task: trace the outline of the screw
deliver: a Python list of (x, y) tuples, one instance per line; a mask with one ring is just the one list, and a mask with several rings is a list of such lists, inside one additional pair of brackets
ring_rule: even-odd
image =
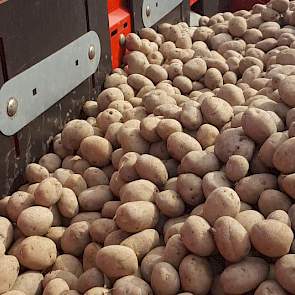
[(149, 5), (146, 7), (146, 13), (147, 17), (149, 17), (151, 13), (151, 9)]
[(16, 114), (18, 106), (18, 102), (17, 102), (16, 98), (12, 97), (8, 100), (7, 107), (7, 112), (8, 116), (12, 117)]
[(95, 55), (95, 49), (94, 45), (90, 45), (88, 52), (88, 56), (90, 60), (94, 59)]
[(119, 41), (121, 46), (123, 47), (125, 44), (126, 39), (124, 34), (120, 34)]

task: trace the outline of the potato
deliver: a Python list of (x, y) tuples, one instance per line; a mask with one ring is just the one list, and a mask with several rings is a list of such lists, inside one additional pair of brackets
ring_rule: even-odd
[(122, 148), (118, 148), (120, 149), (116, 149), (112, 154), (111, 159), (112, 165), (114, 169), (118, 169), (119, 165), (119, 163), (121, 159), (125, 153)]
[(137, 50), (139, 50), (141, 46), (141, 40), (139, 36), (137, 34), (133, 33), (129, 33), (126, 37), (126, 47), (127, 49), (132, 51)]
[(287, 140), (288, 138), (287, 134), (280, 132), (276, 132), (271, 135), (264, 143), (260, 148), (258, 155), (262, 162), (268, 167), (274, 167), (273, 160), (273, 156), (278, 146), (280, 146), (283, 142)]
[(45, 275), (43, 282), (42, 280), (42, 285), (44, 289), (50, 281), (54, 279), (59, 278), (65, 281), (69, 287), (70, 289), (77, 290), (78, 284), (78, 279), (75, 275), (68, 271), (60, 270), (57, 270), (49, 272)]
[(233, 155), (231, 156), (230, 156), (226, 164), (225, 171), (226, 175), (228, 179), (234, 182), (239, 180), (247, 175), (249, 168), (249, 164), (247, 160), (247, 159), (242, 156), (238, 155)]
[(99, 113), (96, 119), (97, 125), (102, 131), (104, 133), (106, 132), (109, 126), (113, 123), (120, 122), (122, 119), (122, 114), (117, 110), (109, 107), (103, 111)]
[(140, 155), (134, 152), (129, 152), (125, 154), (121, 157), (121, 158), (118, 165), (118, 170), (119, 174), (123, 181), (124, 181), (128, 182), (133, 181), (139, 178), (139, 176), (135, 168), (135, 165)]
[(156, 206), (152, 203), (147, 201), (133, 201), (135, 202), (130, 202), (123, 204), (117, 209), (116, 213), (115, 220), (119, 228), (123, 230), (131, 233), (135, 233), (149, 228), (153, 228), (156, 224), (158, 220), (159, 216), (158, 210)]
[(146, 179), (152, 182), (156, 185), (159, 186), (163, 186), (166, 182), (168, 179), (168, 174), (166, 168), (162, 162), (157, 158), (153, 156), (147, 155), (149, 154), (146, 154), (139, 156), (135, 164), (135, 167), (136, 171), (141, 178)]
[(181, 75), (177, 75), (173, 80), (173, 86), (174, 86), (180, 90), (182, 94), (187, 94), (191, 92), (192, 90), (192, 82), (188, 77)]
[[(239, 262), (231, 265), (225, 268), (220, 277), (220, 282), (224, 292), (229, 293), (243, 294), (256, 288), (262, 282), (267, 278), (268, 273), (269, 269), (268, 265), (262, 258), (254, 257), (247, 257)], [(243, 279), (240, 278), (243, 277)]]
[(245, 101), (244, 94), (243, 96), (243, 91), (238, 87), (232, 84), (226, 84), (222, 86), (221, 86), (220, 90), (219, 90), (217, 95), (218, 97), (223, 99), (233, 106), (238, 105), (242, 105)]
[(249, 254), (251, 247), (250, 239), (247, 231), (238, 221), (233, 218), (229, 216), (222, 216), (217, 219), (214, 223), (213, 232), (214, 240), (216, 244), (218, 250), (223, 257), (228, 261), (233, 262), (237, 262), (241, 260)]
[(119, 229), (120, 230), (116, 230), (110, 233), (109, 233), (104, 242), (104, 246), (115, 245), (120, 245), (122, 241), (123, 241), (128, 238), (131, 234), (132, 233), (129, 233)]
[(66, 229), (66, 227), (58, 226), (54, 227), (49, 228), (48, 233), (47, 231), (46, 237), (50, 239), (55, 243), (57, 248), (60, 249), (61, 247), (60, 242), (63, 235)]
[(92, 239), (95, 242), (103, 244), (105, 239), (107, 236), (109, 234), (114, 231), (118, 229), (115, 223), (112, 219), (105, 218), (101, 218), (96, 220), (90, 225), (89, 232)]
[(61, 160), (59, 156), (56, 154), (52, 153), (48, 153), (41, 157), (39, 161), (39, 164), (44, 167), (51, 173), (53, 173), (56, 169), (60, 168), (61, 164)]
[(185, 210), (185, 205), (183, 201), (180, 197), (175, 191), (171, 190), (166, 190), (155, 194), (155, 201), (157, 206), (162, 214), (169, 217), (177, 217), (183, 214)]
[(82, 156), (92, 165), (100, 167), (105, 166), (109, 163), (112, 151), (112, 147), (109, 141), (99, 136), (95, 136), (93, 135), (94, 136), (89, 136), (82, 141), (81, 144), (80, 148)]
[(219, 128), (223, 127), (226, 123), (230, 121), (233, 116), (233, 112), (231, 107), (229, 103), (228, 104), (225, 100), (215, 97), (211, 97), (207, 96), (203, 101), (201, 105), (201, 110), (203, 115), (207, 122)]
[(182, 227), (180, 232), (182, 241), (188, 250), (195, 254), (199, 256), (208, 256), (213, 253), (215, 249), (215, 245), (212, 234), (211, 235), (210, 228), (211, 228), (207, 221), (203, 218), (199, 216), (191, 216), (187, 218)]
[(159, 262), (154, 266), (151, 277), (151, 285), (154, 291), (158, 294), (176, 294), (180, 288), (180, 279), (178, 274), (174, 267), (170, 264), (166, 262)]
[(193, 81), (197, 81), (198, 80), (204, 75), (205, 75), (207, 69), (206, 62), (200, 58), (194, 58), (190, 60), (183, 65), (183, 74), (187, 77)]
[(40, 165), (35, 163), (30, 163), (32, 164), (27, 165), (25, 170), (25, 174), (26, 180), (30, 183), (38, 183), (45, 179), (49, 177), (49, 171), (44, 167)]
[(104, 283), (104, 279), (103, 275), (100, 271), (93, 267), (84, 272), (79, 278), (78, 281), (78, 291), (84, 294), (86, 291), (95, 287), (103, 287)]
[[(57, 255), (57, 251), (55, 243), (48, 238), (39, 236), (30, 236), (21, 241), (18, 247), (18, 251), (17, 256), (18, 260), (21, 265), (30, 269), (31, 270), (43, 270), (53, 265), (56, 259)], [(38, 253), (38, 255), (35, 254)]]
[(119, 195), (120, 190), (123, 186), (125, 183), (120, 176), (118, 171), (115, 172), (114, 171), (111, 177), (110, 182), (110, 183), (109, 187), (113, 195), (118, 197)]
[(82, 210), (86, 211), (90, 211), (101, 210), (104, 204), (109, 201), (113, 200), (113, 196), (108, 185), (98, 185), (85, 190), (79, 194), (78, 198), (79, 204)]
[(156, 142), (160, 140), (160, 138), (156, 131), (158, 125), (161, 120), (159, 118), (155, 117), (147, 117), (143, 119), (140, 124), (140, 132), (142, 137), (149, 142)]
[(128, 294), (129, 292), (134, 293), (132, 292), (137, 293), (145, 295), (152, 294), (152, 291), (149, 285), (143, 280), (133, 275), (129, 275), (119, 279), (116, 281), (112, 290), (112, 294), (116, 295), (123, 294)]
[(209, 124), (204, 124), (200, 126), (201, 127), (197, 130), (196, 137), (196, 138), (200, 144), (201, 144), (202, 148), (206, 148), (212, 145), (214, 145), (216, 138), (219, 133), (218, 129), (214, 126)]
[(75, 257), (71, 255), (67, 254), (62, 254), (57, 257), (55, 262), (52, 268), (52, 270), (61, 270), (69, 272), (76, 276), (78, 278), (83, 272), (83, 270), (81, 262)]
[(120, 199), (122, 203), (130, 202), (135, 201), (148, 201), (153, 202), (154, 200), (154, 193), (158, 192), (158, 189), (155, 184), (148, 180), (143, 179), (139, 179), (126, 184), (121, 188), (120, 193)]
[(79, 206), (77, 198), (75, 194), (72, 190), (67, 188), (64, 188), (63, 187), (61, 196), (57, 204), (57, 206), (60, 212), (63, 216), (68, 218), (72, 218), (78, 214), (79, 212)]
[(55, 278), (48, 283), (44, 289), (43, 294), (46, 295), (50, 295), (57, 294), (57, 295), (61, 294), (65, 291), (69, 290), (69, 286), (67, 284), (63, 279), (59, 278)]
[(180, 120), (184, 128), (186, 128), (190, 130), (197, 130), (201, 125), (203, 121), (202, 113), (201, 112), (199, 108), (195, 106), (192, 106), (191, 103), (184, 103), (182, 107), (182, 110), (180, 114)]
[(145, 76), (151, 80), (154, 84), (156, 84), (162, 81), (167, 79), (168, 78), (168, 74), (166, 70), (161, 66), (156, 64), (153, 64), (148, 66), (145, 72)]
[(107, 246), (98, 251), (96, 258), (96, 264), (99, 269), (106, 275), (110, 278), (117, 279), (123, 276), (130, 275), (134, 274), (138, 268), (138, 263), (136, 255), (133, 250), (125, 246), (119, 245), (110, 245), (112, 246)]
[(187, 174), (182, 174), (178, 176), (177, 181), (177, 191), (180, 195), (184, 202), (190, 205), (196, 206), (202, 202), (204, 198), (202, 188), (202, 179), (197, 176), (191, 173), (185, 173)]
[(117, 73), (113, 73), (109, 75), (107, 75), (105, 80), (104, 85), (105, 88), (116, 87), (121, 84), (123, 84), (127, 82), (127, 79), (125, 75), (123, 74)]
[[(295, 102), (293, 97), (294, 95), (294, 91), (292, 86), (294, 82), (295, 76), (291, 75), (282, 80), (279, 85), (279, 88), (278, 88), (281, 100), (286, 104), (291, 107), (293, 107), (295, 106)], [(278, 54), (277, 60), (279, 59), (279, 55)], [(294, 52), (294, 48), (289, 50), (293, 50)], [(283, 52), (280, 54), (284, 54), (284, 50)]]
[(242, 124), (243, 130), (247, 136), (248, 136), (256, 142), (260, 144), (264, 143), (267, 138), (274, 133), (277, 132), (277, 128), (275, 123), (271, 116), (266, 112), (262, 110), (255, 108), (249, 108), (244, 114), (242, 118)]
[[(74, 172), (72, 170), (63, 168), (59, 168), (51, 175), (55, 178), (63, 185), (64, 185), (66, 181)], [(35, 191), (38, 186), (38, 184), (35, 184), (31, 186), (32, 192), (30, 193), (34, 194)]]
[(162, 119), (157, 125), (156, 130), (157, 134), (164, 140), (167, 140), (170, 135), (175, 132), (182, 132), (182, 127), (180, 123), (177, 120), (173, 119)]
[(199, 257), (194, 255), (187, 255), (182, 261), (179, 268), (179, 273), (182, 289), (183, 291), (190, 292), (194, 294), (206, 294), (209, 292), (211, 285), (213, 281), (213, 274), (209, 263), (206, 258)]
[[(270, 219), (268, 220), (260, 221), (253, 226), (250, 233), (251, 242), (254, 247), (260, 252), (265, 255), (271, 257), (279, 257), (284, 255), (288, 253), (290, 249), (294, 236), (292, 230), (285, 224), (279, 221)], [(267, 237), (267, 246), (265, 246), (265, 237)]]
[(205, 86), (212, 90), (213, 90), (222, 86), (223, 84), (223, 80), (221, 72), (218, 69), (214, 68), (209, 68), (206, 73), (204, 77), (204, 80)]
[[(41, 295), (42, 293), (42, 284), (43, 276), (40, 272), (32, 271), (26, 271), (19, 275), (16, 280), (13, 286), (12, 290), (22, 292), (25, 294), (32, 294)], [(22, 295), (20, 294), (14, 294), (17, 295)]]
[[(49, 207), (56, 203), (57, 203), (61, 196), (62, 192), (62, 186), (60, 182), (56, 179), (52, 177), (43, 180), (36, 189), (34, 194), (35, 202), (36, 205), (40, 205), (42, 206)], [(71, 177), (71, 175), (66, 182), (65, 185)]]
[(25, 295), (25, 293), (21, 291), (16, 290), (13, 290), (3, 293), (5, 295)]
[(17, 278), (19, 272), (19, 268), (20, 268), (18, 260), (14, 256), (10, 255), (4, 255), (0, 257), (0, 274), (1, 272), (0, 279), (0, 290), (1, 294), (5, 292), (10, 290), (13, 286)]
[(261, 295), (275, 293), (273, 294), (283, 295), (287, 294), (281, 286), (274, 280), (267, 280), (263, 282), (262, 282), (256, 290), (255, 293), (255, 295)]
[(210, 172), (218, 170), (220, 166), (217, 158), (213, 153), (209, 153), (205, 151), (191, 151), (182, 158), (180, 166), (180, 171), (183, 173), (193, 173), (198, 176), (201, 177)]
[(229, 29), (229, 33), (233, 36), (236, 37), (240, 37), (246, 32), (247, 28), (247, 24), (246, 19), (240, 16), (233, 16), (229, 21), (228, 25)]
[(96, 263), (95, 260), (97, 252), (101, 249), (101, 246), (94, 242), (90, 242), (85, 248), (83, 254), (83, 270), (85, 271), (91, 268), (96, 267)]
[(240, 200), (238, 195), (233, 189), (226, 187), (218, 187), (214, 191), (210, 193), (205, 202), (203, 209), (203, 216), (209, 223), (213, 225), (216, 220), (220, 217), (225, 215), (235, 217), (239, 213), (240, 209)]
[(152, 52), (147, 55), (147, 58), (150, 64), (154, 64), (161, 65), (163, 62), (164, 58), (161, 52), (157, 51), (153, 52)]
[(291, 222), (289, 217), (287, 213), (285, 211), (281, 210), (276, 210), (274, 211), (267, 216), (267, 219), (276, 220), (277, 220), (288, 225), (289, 226), (291, 226)]
[(17, 221), (17, 225), (18, 227), (24, 235), (29, 236), (36, 236), (40, 235), (41, 236), (47, 234), (47, 233), (53, 222), (53, 215), (51, 211), (47, 208), (40, 206), (34, 206), (26, 209), (22, 211), (18, 217)]
[(64, 147), (71, 150), (76, 150), (79, 148), (81, 141), (85, 138), (94, 134), (93, 128), (90, 124), (83, 120), (79, 120), (75, 119), (67, 123), (64, 128), (61, 134), (61, 142)]
[(259, 174), (254, 174), (243, 178), (236, 184), (235, 189), (239, 196), (241, 200), (247, 203), (252, 204), (256, 204), (259, 198), (260, 194), (264, 191), (268, 189), (276, 189), (277, 187), (277, 180), (275, 176), (271, 174), (266, 173), (263, 173)]
[(248, 233), (250, 233), (253, 226), (257, 223), (263, 220), (264, 220), (264, 218), (262, 214), (257, 211), (249, 209), (245, 209), (247, 210), (242, 211), (236, 215), (235, 219), (245, 228)]
[(95, 287), (93, 288), (88, 290), (84, 295), (107, 295), (111, 294), (110, 290), (107, 289), (102, 287)]
[(176, 77), (178, 76), (182, 76), (183, 74), (183, 66), (182, 62), (175, 62), (173, 63), (172, 63), (168, 66), (166, 70), (168, 74), (169, 79), (172, 80)]
[(117, 209), (121, 204), (121, 202), (119, 201), (109, 201), (105, 203), (101, 211), (101, 216), (105, 218), (113, 218), (115, 215)]
[(283, 210), (287, 212), (290, 207), (291, 207), (292, 203), (288, 196), (282, 192), (272, 189), (267, 189), (269, 190), (264, 190), (261, 194), (258, 201), (258, 207), (260, 211), (264, 216), (268, 216), (271, 213), (276, 210)]
[(71, 224), (73, 224), (77, 222), (85, 221), (89, 223), (90, 224), (97, 219), (101, 218), (101, 214), (97, 212), (84, 212), (77, 214), (73, 219), (72, 217)]
[(275, 273), (276, 279), (281, 286), (286, 290), (289, 292), (294, 292), (294, 274), (292, 271), (293, 267), (294, 269), (295, 261), (295, 255), (293, 254), (287, 254), (282, 257), (276, 261), (275, 266)]
[(80, 221), (82, 222), (77, 222), (70, 225), (66, 230), (61, 240), (61, 247), (64, 252), (65, 253), (70, 254), (75, 256), (79, 256), (83, 253), (84, 249), (89, 242), (90, 241), (89, 230), (89, 223), (85, 221)]
[(89, 116), (93, 117), (96, 117), (98, 114), (98, 105), (96, 101), (91, 100), (87, 100), (84, 104), (83, 107), (83, 112), (87, 115), (85, 116), (91, 117)]
[(0, 216), (0, 242), (2, 242), (5, 249), (8, 249), (12, 243), (14, 238), (13, 235), (14, 233), (12, 224), (7, 218)]
[(201, 147), (197, 140), (196, 140), (192, 137), (182, 132), (174, 132), (168, 137), (167, 142), (167, 148), (170, 155), (175, 159), (179, 161), (189, 152), (195, 150), (201, 150)]
[(158, 246), (160, 242), (159, 235), (157, 231), (153, 229), (147, 229), (140, 232), (132, 235), (123, 240), (120, 244), (120, 245), (128, 247), (132, 249), (135, 253), (139, 261), (141, 261), (144, 256), (148, 253), (154, 248)]

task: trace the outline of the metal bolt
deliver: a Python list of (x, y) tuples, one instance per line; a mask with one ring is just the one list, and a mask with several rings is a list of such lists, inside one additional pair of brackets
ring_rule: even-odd
[(90, 45), (88, 52), (88, 56), (90, 60), (94, 59), (95, 55), (95, 49), (94, 45)]
[(9, 99), (7, 105), (7, 112), (8, 116), (12, 117), (13, 116), (16, 114), (18, 106), (18, 102), (17, 102), (16, 98), (13, 97)]
[(151, 9), (149, 5), (146, 7), (146, 13), (147, 17), (149, 17), (151, 13)]
[(120, 34), (119, 41), (121, 46), (123, 47), (125, 44), (126, 39), (124, 34)]

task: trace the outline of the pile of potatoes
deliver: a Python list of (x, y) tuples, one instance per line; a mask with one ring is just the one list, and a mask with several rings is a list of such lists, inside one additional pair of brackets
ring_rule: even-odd
[(185, 23), (159, 25), (158, 30), (143, 28), (138, 35), (131, 33), (126, 38), (126, 50), (123, 67), (115, 69), (105, 80), (104, 89), (94, 101), (88, 100), (83, 107), (85, 118), (69, 121), (54, 139), (52, 152), (45, 155), (36, 163), (28, 164), (25, 173), (26, 184), (13, 194), (0, 199), (0, 295), (100, 295), (104, 294), (125, 295), (206, 295), (246, 294), (265, 295), (295, 294), (295, 1), (273, 0), (266, 5), (256, 4), (251, 11), (244, 11), (219, 13), (211, 17), (201, 16), (199, 27), (190, 27)]

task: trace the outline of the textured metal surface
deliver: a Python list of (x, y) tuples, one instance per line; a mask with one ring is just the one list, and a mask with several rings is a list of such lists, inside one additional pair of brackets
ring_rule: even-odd
[[(44, 112), (90, 76), (95, 73), (99, 63), (101, 50), (99, 37), (96, 32), (90, 31), (85, 34), (43, 60), (6, 82), (0, 90), (0, 131), (6, 135), (13, 135), (34, 119)], [(13, 116), (13, 107), (11, 98), (15, 99), (18, 106)], [(10, 103), (11, 115), (7, 112)], [(92, 46), (91, 56), (89, 56), (89, 48)]]
[(143, 0), (142, 11), (142, 17), (143, 23), (145, 27), (151, 27), (155, 24), (165, 16), (167, 15), (184, 1), (182, 0), (160, 0), (162, 1), (156, 0)]

